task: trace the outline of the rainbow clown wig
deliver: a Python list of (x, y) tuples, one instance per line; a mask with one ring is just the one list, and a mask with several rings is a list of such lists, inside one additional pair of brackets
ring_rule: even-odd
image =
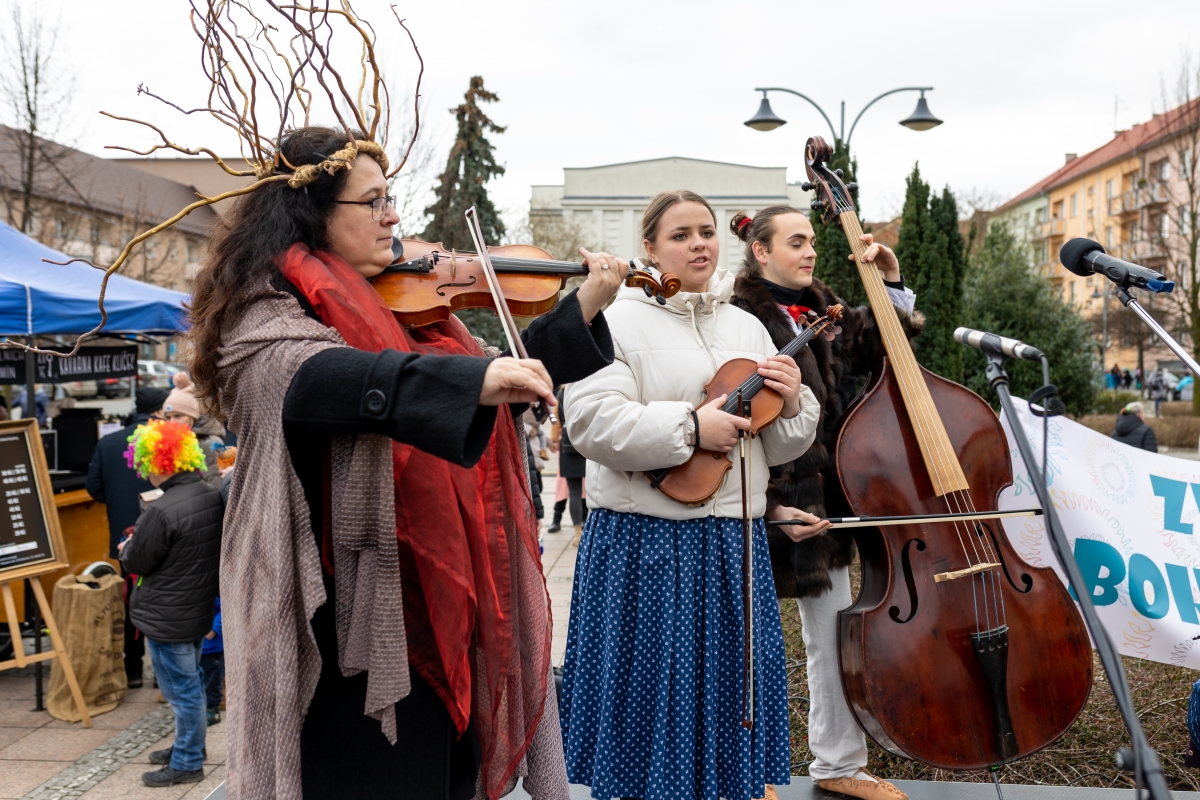
[(127, 462), (141, 477), (146, 478), (151, 475), (172, 475), (176, 473), (200, 470), (204, 468), (206, 460), (196, 436), (188, 426), (182, 423), (158, 420), (150, 420), (147, 424), (139, 425), (128, 439), (129, 446), (125, 453)]

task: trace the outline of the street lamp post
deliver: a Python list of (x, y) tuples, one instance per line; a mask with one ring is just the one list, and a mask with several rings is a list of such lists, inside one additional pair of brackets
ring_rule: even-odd
[(786, 120), (779, 117), (772, 110), (767, 96), (769, 92), (786, 92), (799, 97), (811, 104), (822, 116), (830, 127), (831, 134), (836, 141), (843, 141), (848, 149), (852, 135), (859, 120), (868, 108), (884, 97), (900, 92), (913, 91), (921, 92), (916, 108), (910, 115), (899, 123), (913, 130), (924, 131), (940, 125), (944, 122), (931, 113), (924, 95), (925, 91), (931, 91), (934, 87), (905, 87), (894, 89), (879, 95), (866, 104), (854, 119), (847, 135), (845, 129), (845, 101), (841, 102), (840, 128), (836, 130), (829, 117), (815, 101), (798, 91), (781, 87), (759, 87), (754, 90), (762, 92), (762, 97), (759, 108), (755, 116), (745, 122), (747, 126), (760, 131), (769, 131), (786, 124)]

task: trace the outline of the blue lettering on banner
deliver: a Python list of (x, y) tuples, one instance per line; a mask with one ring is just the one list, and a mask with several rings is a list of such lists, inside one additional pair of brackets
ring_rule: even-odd
[[(1194, 532), (1192, 523), (1182, 522), (1183, 505), (1189, 485), (1188, 483), (1155, 475), (1150, 475), (1154, 495), (1164, 498), (1164, 530), (1190, 535)], [(1198, 505), (1200, 505), (1200, 486), (1193, 484), (1189, 484)]]
[[(1164, 565), (1180, 618), (1185, 622), (1193, 624), (1200, 624), (1197, 610), (1199, 606), (1195, 600), (1187, 568), (1179, 565), (1169, 563)], [(1193, 569), (1198, 583), (1200, 585), (1200, 569)]]
[[(1121, 553), (1107, 543), (1095, 540), (1079, 538), (1075, 544), (1074, 555), (1095, 606), (1105, 606), (1116, 602), (1118, 595), (1116, 587), (1126, 578), (1126, 565)], [(1101, 569), (1107, 569), (1107, 575), (1101, 576)], [(1100, 595), (1096, 591), (1097, 587), (1101, 589)], [(1072, 589), (1071, 593), (1074, 600), (1075, 595)]]
[[(1130, 599), (1135, 609), (1144, 616), (1151, 619), (1160, 619), (1166, 615), (1170, 607), (1170, 602), (1166, 582), (1158, 568), (1149, 557), (1136, 553), (1130, 557), (1128, 567)], [(1154, 602), (1150, 603), (1147, 598), (1145, 586), (1148, 582), (1153, 588)]]

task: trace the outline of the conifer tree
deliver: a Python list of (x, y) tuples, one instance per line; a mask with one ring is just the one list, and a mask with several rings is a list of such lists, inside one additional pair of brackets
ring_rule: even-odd
[[(440, 242), (448, 248), (473, 252), (475, 247), (463, 213), (474, 205), (486, 245), (497, 245), (505, 232), (505, 227), (487, 193), (486, 184), (491, 178), (504, 174), (505, 168), (496, 162), (493, 147), (486, 137), (488, 133), (502, 134), (506, 128), (494, 123), (480, 107), (480, 103), (499, 101), (497, 95), (485, 89), (482, 76), (473, 76), (470, 81), (463, 103), (451, 110), (457, 121), (457, 133), (444, 170), (435, 186), (436, 200), (424, 211), (431, 219), (420, 237), (429, 242)], [(505, 347), (501, 323), (489, 309), (469, 309), (456, 313), (473, 334), (496, 346)]]
[[(814, 272), (825, 285), (852, 307), (866, 304), (866, 294), (855, 263), (849, 259), (851, 250), (843, 230), (835, 224), (827, 224), (822, 221), (820, 212), (814, 211), (809, 215), (814, 228), (817, 259)], [(839, 140), (835, 140), (833, 154), (828, 163), (829, 170), (842, 169), (844, 173), (843, 182), (847, 184), (854, 181), (857, 170), (857, 161), (851, 158), (848, 148)], [(856, 191), (854, 198), (857, 205), (858, 196)]]
[(920, 271), (920, 252), (924, 239), (930, 192), (929, 186), (921, 179), (918, 162), (906, 182), (906, 194), (895, 252), (908, 285), (915, 286), (918, 280)]

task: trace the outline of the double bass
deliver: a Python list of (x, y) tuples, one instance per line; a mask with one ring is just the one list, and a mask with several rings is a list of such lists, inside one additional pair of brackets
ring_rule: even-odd
[(827, 142), (815, 136), (805, 145), (807, 173), (825, 220), (841, 225), (854, 253), (886, 354), (875, 379), (844, 417), (835, 447), (835, 472), (849, 506), (857, 516), (956, 515), (932, 522), (859, 529), (855, 534), (862, 565), (862, 586), (853, 606), (838, 614), (839, 657), (846, 699), (858, 723), (876, 743), (895, 754), (946, 770), (972, 770), (1013, 762), (1048, 745), (1067, 730), (1087, 702), (1093, 674), (1090, 642), (1078, 610), (1060, 579), (1047, 567), (1035, 568), (1022, 560), (997, 522), (973, 516), (996, 512), (999, 492), (1013, 482), (1006, 436), (995, 413), (979, 395), (918, 365), (877, 268), (863, 261), (862, 231), (850, 191), (827, 163), (832, 154)]

